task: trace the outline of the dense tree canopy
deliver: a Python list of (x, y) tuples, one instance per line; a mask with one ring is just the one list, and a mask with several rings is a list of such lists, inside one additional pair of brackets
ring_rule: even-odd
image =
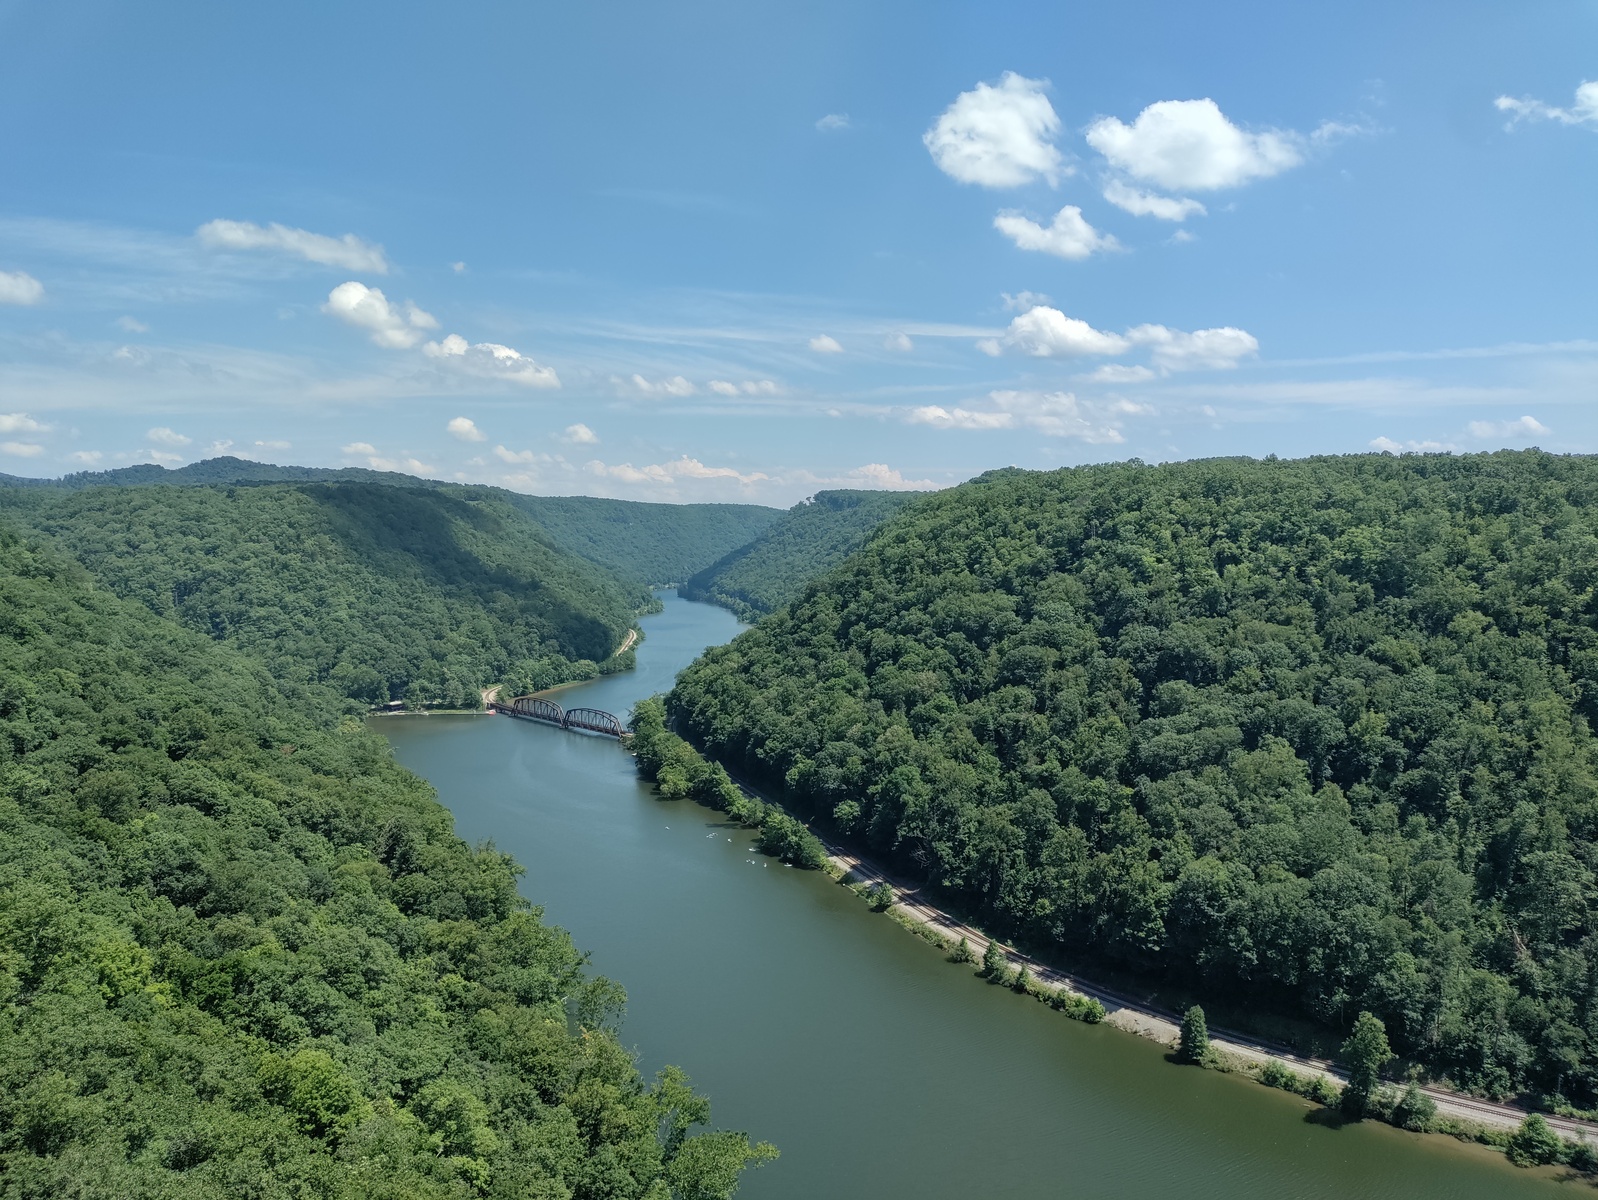
[(807, 582), (830, 570), (862, 545), (872, 532), (913, 498), (903, 493), (850, 490), (822, 491), (789, 510), (750, 541), (686, 580), (679, 591), (684, 597), (718, 604), (751, 621), (794, 600)]
[[(0, 530), (0, 1192), (11, 1198), (86, 1197), (533, 1197), (549, 1200), (724, 1198), (744, 1165), (771, 1153), (735, 1133), (691, 1133), (709, 1112), (675, 1069), (648, 1084), (614, 1034), (623, 997), (618, 986), (585, 973), (583, 956), (516, 893), (517, 865), (490, 846), (467, 848), (425, 783), (395, 766), (385, 744), (352, 719), (336, 725), (337, 695), (312, 683), (293, 695), (233, 645), (214, 642), (95, 586), (81, 568)], [(263, 520), (277, 502), (264, 495), (238, 502)]]
[(668, 703), (681, 728), (710, 749), (787, 786), (791, 798), (928, 876), (1016, 937), (1115, 960), (1250, 1004), (1294, 1009), (1345, 1031), (1363, 1009), (1382, 1020), (1395, 1048), (1467, 1087), (1496, 1094), (1536, 1087), (1590, 1103), (1598, 1091), (1598, 698), (1598, 461), (1508, 452), (1484, 456), (1388, 456), (1089, 467), (1044, 474), (1004, 471), (916, 503), (787, 608), (687, 670)]
[(462, 498), (490, 496), (518, 508), (537, 522), (555, 545), (606, 569), (619, 579), (636, 584), (661, 585), (678, 584), (754, 538), (782, 515), (781, 510), (750, 504), (659, 504), (582, 496), (562, 497), (533, 496), (501, 489), (422, 479), (394, 472), (352, 467), (320, 468), (259, 463), (223, 455), (171, 469), (154, 464), (73, 473), (57, 479), (26, 478), (0, 473), (0, 486), (57, 490), (116, 487), (220, 485), (246, 483), (360, 483), (440, 490)]
[(480, 489), (442, 490), (345, 483), (337, 484), (0, 490), (0, 511), (78, 559), (102, 584), (164, 616), (253, 653), (283, 680), (331, 683), (348, 696), (374, 705), (398, 698), (472, 706), (482, 686), (498, 681), (545, 686), (592, 674), (621, 644), (636, 612), (652, 600), (640, 585), (626, 585), (554, 545), (542, 530), (496, 492)]

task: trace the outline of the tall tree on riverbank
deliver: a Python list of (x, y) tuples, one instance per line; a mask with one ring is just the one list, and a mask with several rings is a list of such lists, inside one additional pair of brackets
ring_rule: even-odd
[(1193, 1005), (1186, 1011), (1181, 1021), (1177, 1057), (1184, 1062), (1197, 1064), (1206, 1061), (1210, 1051), (1210, 1044), (1206, 1016), (1201, 1006)]
[(1342, 1094), (1341, 1105), (1344, 1112), (1355, 1117), (1364, 1117), (1380, 1081), (1380, 1069), (1396, 1056), (1391, 1052), (1384, 1024), (1369, 1012), (1360, 1012), (1349, 1038), (1342, 1045), (1340, 1056), (1349, 1072), (1349, 1081)]

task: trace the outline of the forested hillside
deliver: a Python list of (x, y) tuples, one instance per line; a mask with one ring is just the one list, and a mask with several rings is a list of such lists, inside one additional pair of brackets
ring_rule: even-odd
[(0, 486), (58, 491), (108, 487), (180, 486), (301, 482), (385, 484), (399, 487), (436, 489), (467, 500), (488, 494), (534, 518), (556, 546), (600, 566), (626, 582), (649, 585), (677, 584), (753, 539), (781, 516), (781, 510), (749, 504), (658, 504), (580, 496), (566, 497), (532, 496), (500, 489), (421, 479), (397, 473), (358, 468), (318, 468), (257, 463), (228, 455), (171, 469), (152, 464), (70, 474), (58, 479), (33, 479), (0, 474)]
[(1388, 456), (1089, 467), (1044, 474), (1008, 471), (920, 501), (797, 601), (686, 671), (668, 704), (684, 731), (715, 752), (785, 785), (797, 806), (831, 814), (842, 829), (935, 881), (1001, 931), (1073, 955), (1110, 959), (1254, 1006), (1298, 1011), (1341, 1030), (1364, 1008), (1381, 1017), (1397, 1048), (1462, 1086), (1496, 1094), (1532, 1087), (1590, 1105), (1598, 1094), (1598, 770), (1598, 461), (1531, 452), (1470, 456)]
[(529, 515), (548, 532), (554, 543), (613, 572), (618, 578), (653, 585), (679, 584), (737, 547), (748, 543), (783, 515), (779, 509), (743, 504), (659, 504), (586, 497), (549, 497), (504, 492), (507, 501)]
[(684, 597), (721, 604), (749, 622), (793, 600), (808, 581), (828, 571), (861, 546), (878, 526), (913, 498), (903, 493), (850, 490), (823, 491), (790, 509), (755, 538), (688, 579), (679, 590)]
[(517, 865), (490, 847), (466, 848), (426, 784), (395, 766), (385, 744), (352, 720), (333, 727), (337, 695), (311, 684), (289, 699), (266, 671), (242, 655), (94, 587), (81, 569), (0, 530), (0, 1123), (0, 1189), (7, 1197), (149, 1197), (644, 1198), (726, 1196), (746, 1162), (770, 1153), (733, 1133), (689, 1134), (709, 1113), (675, 1070), (647, 1084), (614, 1033), (623, 996), (614, 984), (585, 974), (583, 956), (516, 894)]
[(347, 696), (375, 705), (394, 699), (475, 707), (480, 687), (503, 680), (518, 690), (593, 675), (621, 644), (636, 612), (651, 601), (643, 587), (625, 584), (554, 546), (540, 528), (488, 489), (441, 490), (349, 483), (337, 484), (0, 490), (0, 513), (55, 544), (87, 567), (108, 589), (217, 639), (232, 642), (260, 659), (283, 681), (331, 683)]

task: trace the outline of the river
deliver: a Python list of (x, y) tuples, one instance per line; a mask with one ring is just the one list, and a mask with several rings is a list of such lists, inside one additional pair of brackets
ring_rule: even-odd
[[(761, 1200), (827, 1197), (921, 1200), (1048, 1196), (1204, 1200), (1493, 1200), (1591, 1194), (1584, 1184), (1559, 1184), (1548, 1171), (1522, 1172), (1487, 1150), (1368, 1123), (1335, 1129), (1316, 1123), (1306, 1102), (1243, 1080), (1166, 1062), (1160, 1046), (1115, 1029), (1076, 1023), (1029, 999), (989, 986), (818, 873), (789, 870), (752, 852), (750, 835), (689, 802), (662, 803), (637, 781), (632, 760), (614, 741), (505, 718), (433, 716), (378, 720), (402, 764), (432, 781), (467, 841), (491, 838), (528, 868), (521, 890), (592, 954), (594, 968), (624, 984), (630, 997), (623, 1039), (637, 1046), (645, 1073), (680, 1063), (712, 1101), (714, 1124), (777, 1143), (783, 1157), (748, 1175), (738, 1196)], [(741, 627), (726, 611), (664, 594), (665, 611), (645, 619), (637, 670), (562, 691), (557, 699), (625, 714), (634, 701), (664, 689), (704, 647), (728, 641)]]

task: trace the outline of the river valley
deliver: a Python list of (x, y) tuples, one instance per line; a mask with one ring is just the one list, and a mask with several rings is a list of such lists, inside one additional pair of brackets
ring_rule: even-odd
[[(1112, 1028), (1079, 1024), (1022, 997), (986, 985), (819, 873), (790, 870), (754, 852), (749, 833), (688, 802), (661, 803), (636, 777), (632, 759), (612, 741), (512, 719), (441, 715), (376, 721), (403, 764), (432, 781), (467, 841), (490, 839), (528, 868), (521, 890), (593, 955), (594, 968), (624, 984), (631, 1000), (622, 1038), (640, 1048), (644, 1072), (680, 1063), (712, 1101), (714, 1122), (777, 1143), (783, 1157), (748, 1176), (739, 1196), (775, 1200), (826, 1196), (950, 1200), (975, 1196), (1115, 1198), (1485, 1200), (1592, 1194), (1585, 1184), (1561, 1184), (1551, 1171), (1519, 1171), (1488, 1150), (1369, 1123), (1330, 1129), (1298, 1098), (1218, 1073), (1171, 1066), (1159, 1046)], [(665, 611), (645, 619), (637, 670), (564, 690), (555, 698), (624, 715), (635, 701), (660, 691), (706, 646), (729, 640), (740, 628), (729, 612), (665, 595)]]

